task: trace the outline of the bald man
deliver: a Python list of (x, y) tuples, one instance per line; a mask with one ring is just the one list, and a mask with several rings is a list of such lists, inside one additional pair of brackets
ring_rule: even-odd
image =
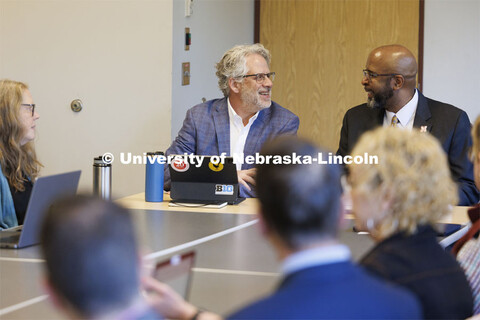
[(479, 200), (479, 193), (475, 186), (473, 178), (473, 168), (467, 155), (472, 142), (469, 132), (471, 125), (467, 114), (459, 108), (427, 98), (416, 88), (417, 63), (415, 57), (406, 47), (399, 45), (387, 45), (375, 49), (369, 54), (363, 74), (362, 84), (367, 94), (367, 103), (355, 107), (347, 111), (344, 117), (341, 132), (339, 147), (337, 154), (344, 156), (350, 154), (359, 137), (365, 132), (379, 126), (392, 126), (409, 130), (415, 128), (423, 132), (429, 132), (438, 139), (447, 155), (452, 176), (459, 186), (459, 205), (469, 205), (476, 204)]

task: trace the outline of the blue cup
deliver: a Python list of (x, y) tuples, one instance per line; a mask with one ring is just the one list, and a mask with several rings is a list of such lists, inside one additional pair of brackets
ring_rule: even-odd
[(150, 202), (163, 202), (164, 177), (164, 164), (159, 162), (158, 156), (164, 156), (164, 153), (158, 151), (156, 152), (148, 152), (147, 155), (146, 171), (145, 186), (145, 201)]

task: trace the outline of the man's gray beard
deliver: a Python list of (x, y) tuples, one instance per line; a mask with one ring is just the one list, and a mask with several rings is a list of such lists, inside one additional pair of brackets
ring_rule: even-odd
[(386, 108), (387, 100), (391, 98), (393, 95), (393, 89), (388, 89), (378, 94), (373, 95), (372, 99), (367, 99), (367, 105), (372, 108), (377, 109), (384, 109)]
[(268, 106), (264, 106), (264, 105), (258, 103), (254, 105), (251, 105), (248, 107), (252, 109), (248, 112), (255, 113), (261, 111), (261, 110), (269, 108), (271, 105), (271, 101), (270, 104)]
[(271, 98), (270, 101), (267, 106), (266, 104), (264, 105), (260, 103), (257, 104), (259, 105), (257, 105), (259, 109), (259, 110), (266, 109), (270, 107), (272, 103)]
[[(262, 109), (266, 109), (270, 107), (272, 103), (271, 99), (267, 106), (262, 104), (260, 99), (256, 94), (252, 95), (248, 93), (244, 93), (243, 95), (242, 93), (242, 100), (247, 104), (249, 109), (252, 109), (247, 111), (256, 113), (257, 111), (261, 111)], [(270, 93), (271, 95), (271, 90)]]
[(367, 99), (367, 106), (373, 109), (380, 109), (385, 108), (385, 103), (382, 104), (381, 102), (375, 100), (375, 98), (371, 98), (373, 99)]

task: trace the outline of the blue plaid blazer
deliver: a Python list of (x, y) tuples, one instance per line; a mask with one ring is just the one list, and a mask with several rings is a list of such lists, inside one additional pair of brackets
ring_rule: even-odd
[[(225, 153), (230, 156), (230, 126), (228, 110), (227, 97), (224, 98), (211, 100), (195, 106), (188, 110), (183, 125), (175, 139), (165, 153), (166, 155), (175, 154), (218, 155)], [(252, 125), (247, 137), (244, 149), (244, 156), (253, 155), (259, 151), (265, 141), (276, 136), (283, 135), (296, 135), (299, 125), (299, 119), (295, 114), (272, 101), (271, 106), (260, 111), (258, 116)], [(240, 196), (245, 197), (255, 197), (254, 189), (249, 191), (240, 185)], [(165, 166), (165, 190), (170, 190), (170, 176), (168, 166)], [(254, 164), (249, 164), (243, 163), (242, 170), (254, 167)]]

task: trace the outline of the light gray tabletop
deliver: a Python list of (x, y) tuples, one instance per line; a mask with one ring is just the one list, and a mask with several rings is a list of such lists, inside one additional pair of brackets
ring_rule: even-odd
[[(279, 264), (273, 252), (260, 235), (255, 215), (234, 213), (194, 212), (135, 209), (131, 210), (138, 236), (139, 243), (146, 253), (144, 259), (153, 262), (167, 258), (171, 255), (194, 249), (198, 255), (194, 271), (190, 299), (194, 304), (221, 314), (226, 314), (253, 300), (273, 290), (279, 279)], [(37, 246), (17, 250), (0, 249), (0, 319), (53, 319), (64, 318), (52, 306), (41, 286), (43, 262)], [(340, 234), (341, 240), (351, 247), (354, 259), (357, 259), (373, 245), (367, 236), (357, 234), (351, 231), (351, 225), (347, 225)]]

